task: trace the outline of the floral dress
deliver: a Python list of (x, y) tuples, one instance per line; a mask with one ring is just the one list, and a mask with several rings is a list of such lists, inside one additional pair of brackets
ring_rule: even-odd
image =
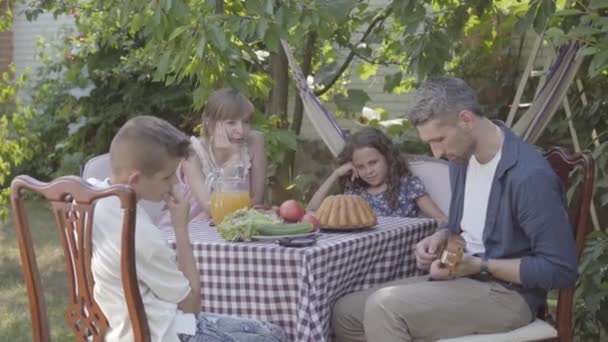
[(378, 216), (418, 217), (418, 208), (416, 204), (416, 199), (427, 194), (423, 183), (417, 176), (411, 175), (406, 177), (402, 177), (400, 181), (400, 190), (398, 196), (398, 205), (392, 209), (388, 202), (387, 193), (383, 192), (378, 194), (371, 194), (365, 187), (357, 186), (346, 189), (345, 194), (349, 194), (358, 195), (364, 198), (368, 202)]

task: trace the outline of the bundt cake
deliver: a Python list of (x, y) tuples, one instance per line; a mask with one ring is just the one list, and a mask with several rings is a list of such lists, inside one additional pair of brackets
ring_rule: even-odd
[(322, 228), (337, 229), (346, 229), (370, 227), (377, 224), (376, 215), (365, 199), (357, 195), (335, 195), (328, 197), (323, 201), (316, 214)]

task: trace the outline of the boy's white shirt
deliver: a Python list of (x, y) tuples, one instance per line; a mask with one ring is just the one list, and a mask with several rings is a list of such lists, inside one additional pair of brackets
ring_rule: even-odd
[[(176, 305), (187, 296), (191, 290), (188, 280), (178, 268), (175, 253), (161, 233), (158, 227), (152, 223), (151, 219), (143, 209), (138, 206), (136, 220), (136, 265), (140, 291), (153, 341), (179, 342), (178, 334), (194, 335), (196, 331), (196, 320), (193, 314), (183, 313)], [(110, 197), (97, 201), (94, 214), (92, 240), (93, 244), (92, 259), (92, 270), (95, 282), (94, 293), (95, 299), (109, 321), (110, 327), (105, 337), (105, 341), (133, 341), (133, 335), (121, 281), (120, 262), (120, 247), (123, 212), (120, 206), (120, 200), (116, 197)], [(87, 179), (89, 183), (97, 187), (104, 188), (109, 186), (108, 180)]]

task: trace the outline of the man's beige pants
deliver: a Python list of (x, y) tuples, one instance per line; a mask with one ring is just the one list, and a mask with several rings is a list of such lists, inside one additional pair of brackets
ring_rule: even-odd
[(510, 290), (495, 282), (483, 282), (467, 278), (462, 278), (446, 281), (429, 281), (427, 276), (399, 280), (385, 284), (380, 287), (349, 294), (339, 299), (333, 308), (332, 324), (336, 342), (355, 341), (384, 342), (435, 341), (439, 339), (481, 333), (492, 333), (512, 330), (531, 322), (533, 318), (532, 312), (523, 297), (515, 291)]

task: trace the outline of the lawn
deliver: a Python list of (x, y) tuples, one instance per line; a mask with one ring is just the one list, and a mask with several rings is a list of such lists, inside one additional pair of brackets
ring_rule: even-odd
[[(48, 207), (41, 201), (33, 200), (28, 202), (26, 206), (28, 210), (32, 236), (35, 244), (36, 255), (45, 293), (52, 336), (54, 341), (66, 341), (74, 339), (64, 319), (64, 311), (66, 307), (68, 290), (62, 250), (52, 214)], [(25, 286), (20, 264), (20, 257), (15, 228), (10, 218), (8, 222), (0, 223), (0, 341), (31, 341), (31, 319)]]

